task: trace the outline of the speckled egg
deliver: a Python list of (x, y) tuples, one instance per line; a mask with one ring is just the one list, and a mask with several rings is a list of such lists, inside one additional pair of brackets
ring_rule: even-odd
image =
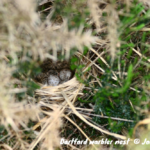
[(48, 82), (47, 80), (48, 85), (55, 86), (59, 85), (60, 81), (60, 78), (56, 75), (50, 74), (48, 78)]
[(70, 80), (71, 76), (72, 76), (72, 72), (68, 69), (62, 69), (59, 74), (59, 76), (62, 81), (66, 81)]

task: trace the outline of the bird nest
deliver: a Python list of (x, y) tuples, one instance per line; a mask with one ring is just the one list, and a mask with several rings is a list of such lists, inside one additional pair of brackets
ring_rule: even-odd
[(64, 95), (65, 94), (70, 101), (71, 101), (76, 98), (77, 95), (83, 95), (83, 93), (81, 92), (84, 86), (84, 84), (80, 83), (76, 78), (74, 75), (75, 73), (70, 68), (70, 63), (67, 61), (60, 61), (54, 62), (50, 59), (46, 59), (41, 66), (42, 70), (42, 73), (36, 76), (35, 79), (41, 86), (41, 88), (36, 90), (35, 93), (36, 95), (40, 97), (42, 102), (53, 103), (61, 102), (65, 100)]

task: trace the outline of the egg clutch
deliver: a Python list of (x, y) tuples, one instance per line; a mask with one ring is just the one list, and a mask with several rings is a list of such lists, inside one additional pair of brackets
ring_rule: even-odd
[(72, 75), (72, 72), (68, 69), (63, 69), (59, 72), (55, 71), (56, 72), (51, 73), (50, 72), (47, 80), (47, 83), (45, 83), (52, 86), (56, 86), (65, 82), (66, 82), (71, 79)]
[(73, 71), (71, 71), (69, 62), (67, 61), (59, 61), (55, 62), (50, 59), (46, 59), (41, 66), (42, 72), (43, 73), (41, 73), (37, 75), (36, 75), (34, 79), (38, 82), (43, 84), (44, 85), (52, 86), (56, 86), (60, 84), (64, 84), (63, 83), (68, 81), (69, 80), (73, 77)]

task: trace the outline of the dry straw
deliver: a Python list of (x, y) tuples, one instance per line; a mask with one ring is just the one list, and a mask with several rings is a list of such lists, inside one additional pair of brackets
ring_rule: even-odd
[[(93, 83), (96, 82), (101, 86), (103, 86), (98, 78), (99, 74), (105, 73), (105, 68), (101, 68), (96, 62), (99, 58), (104, 63), (105, 67), (110, 68), (108, 63), (103, 56), (110, 52), (113, 58), (115, 57), (118, 40), (117, 26), (114, 21), (119, 19), (115, 18), (112, 23), (110, 19), (114, 19), (114, 14), (116, 17), (115, 6), (111, 7), (108, 4), (108, 1), (104, 1), (88, 0), (87, 6), (88, 4), (91, 14), (91, 19), (96, 25), (96, 31), (98, 34), (106, 32), (106, 28), (103, 23), (108, 22), (108, 29), (109, 34), (106, 40), (98, 39), (92, 35), (91, 30), (84, 32), (83, 27), (69, 31), (67, 25), (67, 20), (64, 19), (62, 24), (57, 25), (47, 20), (43, 23), (41, 22), (38, 14), (35, 10), (36, 2), (28, 0), (24, 1), (16, 0), (0, 0), (0, 68), (0, 112), (0, 121), (1, 125), (4, 125), (7, 130), (8, 134), (1, 139), (1, 141), (5, 141), (5, 144), (1, 144), (0, 148), (18, 150), (16, 149), (27, 150), (27, 149), (32, 150), (37, 146), (38, 149), (42, 149), (46, 148), (52, 150), (56, 147), (61, 145), (59, 143), (60, 140), (59, 131), (63, 124), (64, 118), (71, 122), (75, 127), (79, 129), (84, 136), (90, 141), (90, 139), (86, 134), (69, 116), (71, 113), (75, 115), (88, 125), (103, 133), (113, 136), (120, 139), (126, 139), (126, 137), (124, 136), (112, 133), (93, 124), (89, 121), (91, 118), (87, 115), (80, 113), (81, 108), (77, 108), (75, 104), (77, 97), (85, 96), (83, 92), (84, 88), (91, 90)], [(32, 61), (32, 59), (26, 56), (27, 53), (36, 61), (39, 57), (41, 61), (46, 58), (57, 60), (57, 52), (62, 50), (62, 53), (66, 52), (66, 59), (70, 58), (70, 49), (76, 46), (79, 50), (76, 54), (77, 58), (82, 56), (81, 62), (79, 63), (86, 65), (83, 69), (83, 79), (86, 80), (91, 74), (94, 79), (90, 84), (89, 82), (90, 87), (85, 87), (85, 85), (81, 83), (74, 77), (70, 80), (64, 83), (54, 87), (50, 86), (40, 86), (42, 87), (34, 92), (39, 98), (39, 102), (37, 103), (35, 98), (26, 95), (21, 102), (16, 98), (16, 93), (20, 93), (27, 90), (19, 79), (13, 79), (12, 74), (17, 68), (16, 66), (19, 62)], [(113, 13), (109, 16), (109, 21), (105, 20), (101, 20), (102, 15), (102, 11), (111, 12), (107, 9), (110, 7)], [(31, 120), (36, 122), (32, 128), (34, 133), (30, 135), (24, 134), (24, 131), (31, 131), (28, 127), (28, 123)], [(94, 56), (94, 59), (89, 56), (89, 52), (86, 56), (82, 55), (83, 46), (87, 46)], [(102, 3), (105, 4), (109, 6), (105, 10), (99, 10), (97, 5)], [(112, 79), (117, 80), (116, 72), (112, 71), (113, 76)], [(91, 44), (97, 44), (98, 49), (91, 48)], [(81, 109), (87, 112), (92, 112), (93, 109)], [(25, 82), (28, 78), (23, 75), (21, 77)], [(11, 56), (12, 60), (12, 65), (9, 64), (10, 60), (8, 56)], [(53, 50), (53, 55), (48, 54), (50, 50)], [(23, 53), (21, 58), (18, 57), (18, 53)], [(133, 49), (141, 58), (142, 56), (137, 51)], [(149, 1), (143, 0), (144, 3), (149, 4)], [(104, 48), (109, 50), (105, 52), (101, 50)], [(91, 71), (87, 71), (89, 67), (91, 67)], [(19, 87), (14, 88), (14, 84)], [(111, 39), (114, 34), (115, 38)], [(112, 26), (115, 30), (111, 30)], [(129, 0), (126, 1), (129, 5)], [(47, 28), (44, 27), (48, 24)], [(51, 15), (49, 15), (49, 19)]]

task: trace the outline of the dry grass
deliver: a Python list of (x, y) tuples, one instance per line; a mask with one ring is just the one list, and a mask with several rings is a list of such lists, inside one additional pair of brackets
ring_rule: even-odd
[[(120, 50), (120, 45), (124, 42), (119, 40), (119, 37), (122, 31), (117, 32), (120, 24), (119, 15), (124, 13), (121, 10), (116, 12), (116, 7), (120, 4), (119, 0), (115, 3), (105, 0), (100, 2), (96, 0), (91, 0), (83, 1), (84, 6), (88, 8), (90, 12), (90, 16), (85, 20), (88, 20), (88, 24), (94, 24), (95, 28), (85, 28), (81, 25), (79, 29), (68, 30), (67, 19), (62, 18), (62, 23), (57, 23), (50, 21), (54, 9), (51, 5), (51, 11), (46, 20), (41, 22), (39, 14), (35, 10), (38, 4), (36, 2), (27, 0), (23, 1), (16, 0), (12, 2), (11, 0), (0, 0), (0, 69), (1, 67), (0, 76), (0, 123), (3, 128), (1, 132), (2, 137), (0, 140), (0, 148), (3, 149), (23, 150), (44, 149), (52, 150), (58, 148), (65, 149), (60, 143), (60, 130), (68, 130), (62, 126), (68, 122), (69, 122), (80, 131), (83, 136), (90, 141), (91, 139), (87, 133), (70, 117), (74, 115), (88, 126), (89, 126), (103, 134), (122, 140), (127, 139), (127, 135), (123, 134), (112, 133), (104, 128), (93, 123), (90, 114), (94, 112), (94, 108), (82, 108), (77, 101), (77, 98), (92, 96), (99, 90), (95, 86), (103, 87), (103, 85), (99, 79), (99, 77), (106, 73), (106, 69), (110, 69), (112, 74), (112, 80), (118, 82), (121, 87), (123, 85), (118, 78), (125, 78), (128, 72), (121, 68), (120, 62), (118, 62), (118, 70), (112, 70), (113, 63), (116, 58), (118, 58), (117, 54)], [(24, 98), (20, 101), (17, 96), (18, 93), (26, 92), (29, 89), (22, 83), (30, 77), (20, 73), (21, 78), (22, 80), (13, 77), (12, 75), (17, 69), (19, 63), (26, 62), (32, 62), (43, 61), (46, 57), (57, 61), (58, 57), (57, 56), (58, 52), (64, 54), (66, 59), (70, 59), (70, 50), (75, 47), (79, 50), (74, 54), (79, 60), (79, 64), (85, 65), (82, 69), (82, 80), (87, 81), (92, 75), (92, 78), (88, 86), (78, 81), (76, 77), (74, 77), (69, 81), (54, 87), (40, 85), (40, 89), (37, 89), (33, 97), (25, 93)], [(133, 48), (134, 55), (137, 55), (139, 61), (144, 57), (149, 63), (149, 57), (143, 55), (141, 51)], [(139, 125), (149, 124), (149, 119), (146, 119), (136, 124), (135, 131)], [(78, 148), (70, 144), (67, 149), (87, 149), (81, 145)], [(112, 117), (111, 119), (129, 122), (133, 122), (133, 120)], [(127, 4), (127, 11), (131, 6), (133, 1), (125, 0), (122, 3)], [(86, 46), (89, 50), (87, 54), (83, 55), (84, 46)], [(148, 7), (150, 5), (148, 0), (140, 0)], [(111, 63), (106, 61), (107, 55), (111, 56)], [(104, 149), (94, 145), (89, 149)], [(105, 18), (106, 20), (103, 19), (103, 13), (108, 13), (109, 15)], [(138, 90), (131, 86), (128, 88), (133, 91), (137, 91)], [(148, 94), (149, 87), (142, 86)], [(83, 91), (85, 88), (90, 92), (86, 95)], [(107, 34), (106, 38), (104, 39), (99, 35)], [(142, 32), (149, 30), (149, 28), (142, 28)], [(106, 118), (109, 117), (102, 114), (100, 117)], [(102, 61), (102, 66), (99, 65), (98, 60)], [(132, 108), (135, 109), (131, 101), (129, 100)], [(92, 31), (96, 32), (96, 36), (92, 35)], [(150, 67), (147, 67), (147, 73)], [(95, 45), (92, 48), (91, 44)], [(29, 70), (29, 75), (32, 70)], [(94, 93), (92, 90), (94, 87)], [(135, 68), (139, 65), (138, 63)]]

